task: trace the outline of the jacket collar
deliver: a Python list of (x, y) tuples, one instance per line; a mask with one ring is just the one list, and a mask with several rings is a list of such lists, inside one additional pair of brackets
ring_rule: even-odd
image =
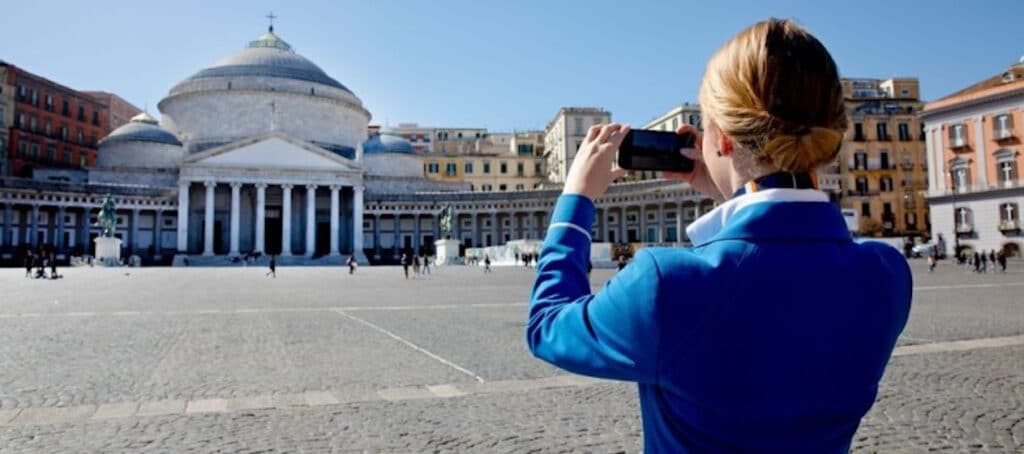
[(851, 235), (838, 208), (828, 201), (828, 195), (818, 190), (798, 189), (770, 189), (738, 196), (725, 202), (692, 223), (687, 229), (687, 234), (696, 247), (718, 240), (762, 238), (786, 239), (851, 240)]

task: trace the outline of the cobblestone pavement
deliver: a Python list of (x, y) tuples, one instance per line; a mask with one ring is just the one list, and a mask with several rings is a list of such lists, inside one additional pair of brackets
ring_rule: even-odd
[[(0, 452), (261, 451), (639, 451), (641, 436), (635, 387), (627, 384), (573, 378), (530, 357), (524, 346), (523, 331), (531, 270), (498, 267), (490, 276), (471, 268), (440, 269), (426, 279), (404, 281), (396, 268), (363, 268), (351, 277), (340, 269), (280, 268), (277, 280), (254, 268), (188, 269), (64, 269), (64, 279), (49, 282), (24, 279), (18, 270), (0, 270)], [(946, 263), (931, 275), (915, 260), (915, 303), (898, 355), (891, 360), (878, 400), (855, 437), (855, 452), (1024, 452), (1024, 266), (1015, 263), (1007, 274), (976, 275)], [(594, 270), (595, 289), (612, 271)]]

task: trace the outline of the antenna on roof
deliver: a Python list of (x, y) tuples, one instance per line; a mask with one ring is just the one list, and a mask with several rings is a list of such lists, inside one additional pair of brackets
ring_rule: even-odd
[(269, 24), (268, 31), (273, 34), (274, 29), (273, 24), (273, 20), (278, 17), (274, 15), (272, 11), (266, 16), (265, 17), (269, 19)]

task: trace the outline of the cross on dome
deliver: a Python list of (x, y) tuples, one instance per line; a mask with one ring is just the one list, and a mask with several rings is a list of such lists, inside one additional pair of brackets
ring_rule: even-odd
[(268, 31), (273, 34), (274, 29), (273, 24), (273, 20), (278, 17), (274, 15), (272, 11), (266, 16), (265, 17), (269, 19), (269, 24)]

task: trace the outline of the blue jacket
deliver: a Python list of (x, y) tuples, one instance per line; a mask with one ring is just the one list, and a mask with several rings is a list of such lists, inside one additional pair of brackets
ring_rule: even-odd
[(639, 383), (645, 452), (743, 452), (828, 453), (847, 452), (861, 418), (873, 404), (885, 366), (908, 317), (912, 288), (911, 275), (905, 259), (887, 243), (853, 243), (839, 209), (829, 203), (797, 202), (761, 202), (737, 210), (715, 236), (690, 248), (648, 248), (638, 251), (632, 263), (610, 280), (600, 292), (592, 295), (586, 271), (594, 213), (592, 201), (579, 195), (563, 195), (556, 204), (537, 268), (526, 333), (528, 345), (535, 356), (574, 373)]

